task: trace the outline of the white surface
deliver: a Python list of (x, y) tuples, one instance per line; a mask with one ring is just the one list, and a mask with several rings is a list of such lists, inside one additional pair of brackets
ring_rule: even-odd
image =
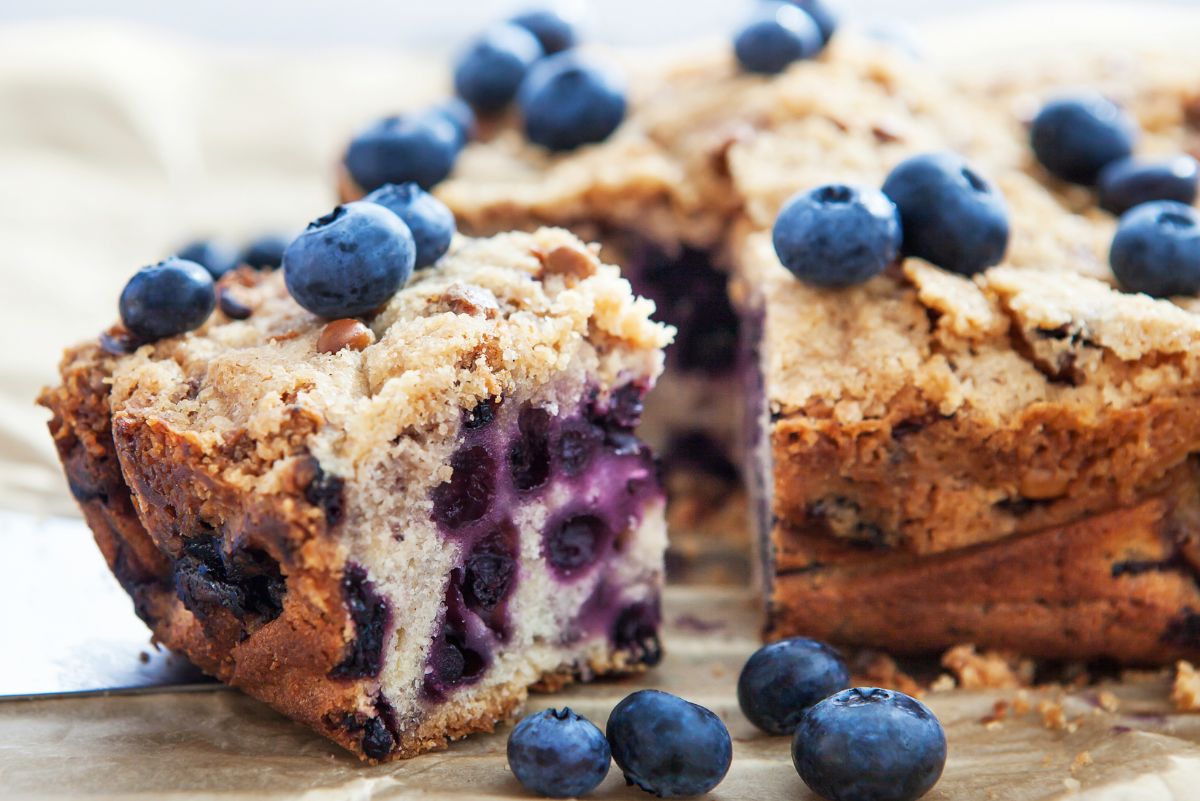
[[(333, 3), (322, 0), (102, 0), (0, 0), (0, 20), (53, 20), (76, 19), (137, 22), (201, 40), (242, 44), (288, 46), (330, 46), (359, 45), (395, 49), (441, 50), (456, 46), (472, 31), (513, 10), (558, 4), (551, 0), (346, 0)], [(750, 0), (566, 0), (566, 6), (585, 6), (588, 32), (602, 41), (625, 44), (651, 44), (681, 42), (731, 29), (752, 4)], [(971, 13), (1014, 6), (1013, 0), (829, 0), (846, 18), (863, 21), (881, 19), (917, 22), (939, 15)], [(1194, 6), (1198, 0), (1159, 0), (1181, 6)], [(1094, 0), (1091, 7), (1105, 5), (1107, 0)]]

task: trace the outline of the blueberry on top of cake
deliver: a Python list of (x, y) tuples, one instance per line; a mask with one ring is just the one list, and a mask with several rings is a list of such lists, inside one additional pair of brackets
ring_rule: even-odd
[[(62, 383), (42, 395), (68, 479), (110, 565), (157, 639), (205, 669), (373, 761), (416, 754), (505, 719), (536, 683), (555, 687), (575, 678), (643, 668), (660, 658), (657, 636), (664, 546), (663, 494), (649, 449), (636, 435), (643, 397), (655, 384), (672, 331), (650, 319), (652, 309), (595, 250), (561, 229), (457, 239), (436, 262), (412, 273), (414, 242), (400, 220), (381, 206), (362, 202), (319, 221), (284, 253), (282, 271), (240, 269), (223, 276), (216, 289), (246, 313), (218, 311), (182, 326), (116, 334), (69, 350), (61, 364)], [(395, 274), (402, 286), (381, 298), (358, 292), (347, 276), (362, 265), (334, 261), (318, 239), (348, 236), (381, 272), (362, 279), (372, 286)], [(193, 264), (169, 275), (209, 298), (203, 316), (212, 310), (213, 282)], [(284, 280), (302, 286), (305, 303), (338, 320), (315, 315), (290, 295)], [(327, 285), (340, 276), (341, 296)]]

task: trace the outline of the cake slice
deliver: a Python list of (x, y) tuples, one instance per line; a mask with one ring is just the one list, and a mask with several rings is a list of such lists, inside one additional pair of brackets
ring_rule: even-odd
[(656, 662), (665, 540), (662, 490), (651, 453), (635, 432), (644, 399), (661, 370), (671, 330), (650, 320), (651, 306), (585, 244), (560, 229), (464, 239), (364, 321), (324, 321), (303, 310), (286, 292), (282, 273), (233, 272), (219, 283), (220, 311), (194, 332), (139, 346), (117, 331), (68, 351), (61, 365), (62, 383), (42, 396), (68, 480), (107, 561), (158, 642), (185, 654), (204, 669), (372, 761), (412, 756), (507, 718), (535, 685), (553, 688), (575, 679), (641, 669)]
[[(504, 124), (465, 150), (456, 170), (436, 191), (476, 232), (554, 222), (585, 231), (623, 259), (633, 282), (686, 310), (703, 273), (730, 276), (736, 319), (709, 311), (679, 322), (682, 344), (729, 319), (741, 338), (742, 371), (700, 370), (695, 384), (673, 355), (655, 404), (670, 482), (686, 464), (670, 445), (674, 435), (694, 425), (726, 455), (741, 431), (771, 638), (805, 633), (849, 644), (928, 653), (966, 641), (1046, 657), (1158, 662), (1200, 651), (1193, 454), (1200, 453), (1197, 319), (1189, 311), (1195, 299), (1153, 300), (1118, 292), (1106, 256), (1115, 223), (1084, 192), (1050, 181), (1033, 161), (1018, 108), (1022, 91), (993, 76), (963, 86), (883, 45), (839, 33), (821, 55), (769, 78), (742, 73), (727, 50), (696, 52), (634, 66), (629, 116), (607, 141), (566, 154), (548, 154)], [(1008, 204), (1012, 235), (1004, 263), (971, 280), (910, 257), (861, 287), (837, 291), (810, 289), (783, 270), (768, 234), (782, 205), (792, 194), (832, 182), (879, 187), (892, 168), (911, 155), (937, 151), (958, 152), (1000, 189)], [(1180, 77), (1185, 68), (1136, 70), (1143, 58), (1120, 58), (1132, 71), (1103, 69), (1106, 82), (1121, 84), (1148, 132), (1151, 153), (1195, 148), (1196, 94)], [(716, 493), (700, 490), (670, 497), (673, 544), (684, 555), (711, 534), (681, 529), (677, 509), (693, 510)], [(744, 423), (715, 407), (738, 397), (747, 405)], [(1055, 89), (1030, 70), (1040, 100)], [(718, 512), (710, 517), (709, 532), (729, 524)]]

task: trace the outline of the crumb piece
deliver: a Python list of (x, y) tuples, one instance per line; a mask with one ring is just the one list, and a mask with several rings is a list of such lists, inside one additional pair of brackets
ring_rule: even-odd
[(586, 278), (595, 274), (598, 265), (596, 256), (587, 250), (569, 246), (559, 246), (546, 253), (539, 252), (536, 254), (541, 262), (546, 273), (582, 278)]
[(142, 664), (146, 664), (150, 662), (150, 655), (144, 651), (139, 652), (139, 660)]
[(910, 676), (900, 669), (893, 658), (881, 652), (869, 651), (861, 651), (853, 661), (851, 671), (855, 678), (856, 683), (870, 685), (897, 690), (916, 698), (923, 698), (926, 690)]
[(474, 316), (480, 316), (491, 319), (495, 317), (499, 309), (499, 304), (494, 294), (486, 288), (471, 284), (456, 282), (445, 290), (440, 299), (442, 305), (451, 312)]
[(950, 691), (956, 689), (957, 683), (953, 676), (944, 673), (939, 675), (937, 679), (933, 681), (928, 689), (932, 692), (939, 692)]
[(985, 718), (983, 724), (985, 729), (989, 731), (994, 731), (1003, 727), (1003, 723), (1001, 720), (989, 719)]
[(998, 728), (1000, 723), (1009, 716), (1010, 705), (1008, 701), (1001, 699), (994, 702), (992, 712), (981, 719), (981, 721), (987, 728)]
[(956, 675), (959, 686), (965, 689), (1006, 689), (1027, 686), (1032, 678), (1034, 664), (1027, 660), (1020, 660), (1016, 655), (993, 651), (978, 653), (974, 645), (964, 644), (952, 648), (943, 655), (940, 663)]
[(1059, 702), (1045, 699), (1038, 702), (1036, 709), (1042, 717), (1043, 724), (1047, 729), (1054, 730), (1067, 730), (1068, 725), (1063, 707)]
[(1022, 689), (1017, 691), (1013, 700), (1012, 705), (1014, 714), (1021, 715), (1026, 714), (1032, 709), (1028, 691)]
[(1118, 698), (1110, 691), (1101, 691), (1098, 696), (1098, 701), (1100, 708), (1107, 712), (1114, 713), (1119, 709), (1120, 703)]
[(1079, 792), (1082, 786), (1080, 781), (1072, 777), (1068, 777), (1063, 780), (1064, 787), (1070, 792), (1074, 793)]
[(1177, 711), (1186, 712), (1200, 711), (1200, 675), (1189, 661), (1180, 660), (1176, 665), (1176, 673), (1171, 694), (1171, 699)]

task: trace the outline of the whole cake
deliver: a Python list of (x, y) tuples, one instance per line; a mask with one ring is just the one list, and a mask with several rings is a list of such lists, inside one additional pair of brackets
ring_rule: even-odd
[[(1091, 74), (1105, 90), (1115, 84), (1145, 133), (1142, 145), (1150, 154), (1195, 149), (1199, 89), (1180, 65), (1148, 55), (1042, 71), (1009, 80), (989, 76), (960, 87), (893, 47), (841, 35), (820, 55), (772, 76), (749, 74), (729, 53), (704, 50), (631, 65), (630, 111), (611, 137), (566, 153), (549, 152), (503, 121), (464, 149), (452, 174), (434, 190), (475, 233), (556, 223), (585, 232), (621, 258), (633, 285), (657, 301), (680, 332), (647, 419), (666, 459), (672, 506), (689, 514), (669, 513), (674, 547), (702, 552), (711, 535), (688, 528), (692, 511), (719, 497), (693, 475), (744, 459), (766, 592), (768, 638), (803, 634), (898, 651), (930, 652), (968, 641), (1042, 657), (1157, 662), (1200, 653), (1194, 455), (1200, 448), (1200, 326), (1187, 297), (1172, 302), (1118, 291), (1107, 257), (1117, 219), (1096, 207), (1094, 192), (1051, 177), (1032, 155), (1025, 126), (1038, 103)], [(929, 151), (961, 154), (1004, 195), (1012, 235), (1002, 262), (973, 276), (954, 274), (913, 256), (860, 286), (834, 290), (806, 286), (785, 270), (771, 244), (770, 228), (789, 196), (831, 182), (879, 186), (897, 163)], [(710, 507), (715, 526), (728, 536), (728, 518)], [(688, 459), (700, 442), (719, 458)], [(353, 174), (343, 176), (343, 194), (358, 196)], [(716, 291), (728, 275), (730, 307)], [(745, 402), (743, 423), (727, 407)]]
[(671, 330), (650, 320), (651, 306), (580, 240), (559, 229), (475, 239), (457, 238), (447, 253), (371, 314), (328, 322), (299, 306), (286, 289), (282, 272), (233, 271), (217, 282), (218, 311), (195, 331), (146, 343), (119, 328), (67, 352), (61, 366), (62, 384), (41, 397), (72, 489), (110, 566), (158, 641), (189, 656), (197, 665), (371, 760), (410, 756), (502, 721), (523, 701), (529, 689), (656, 663), (664, 548), (663, 494), (650, 451), (634, 434), (645, 395), (660, 373)]

